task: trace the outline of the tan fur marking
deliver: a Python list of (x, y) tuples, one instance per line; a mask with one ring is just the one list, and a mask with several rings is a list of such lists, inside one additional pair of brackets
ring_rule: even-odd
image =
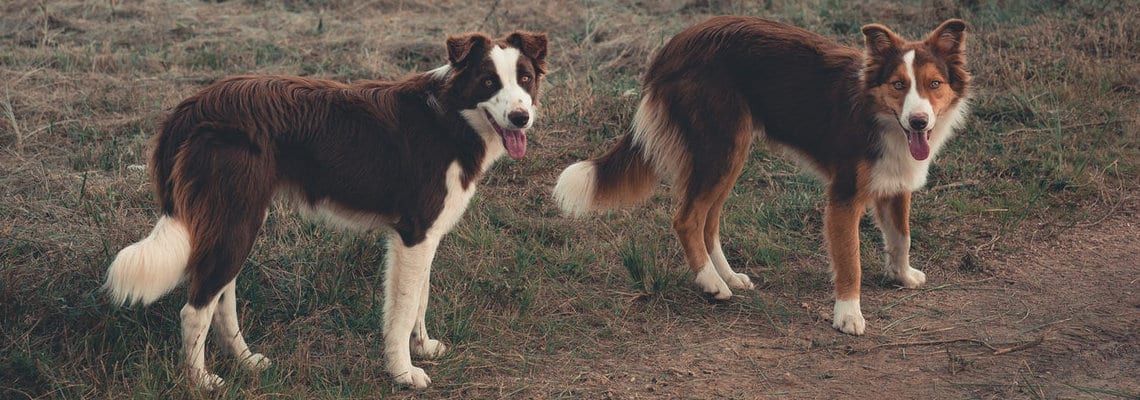
[(749, 127), (738, 132), (735, 138), (733, 152), (730, 156), (725, 175), (721, 177), (721, 181), (711, 190), (707, 193), (713, 200), (706, 216), (705, 229), (705, 244), (711, 254), (718, 241), (720, 224), (719, 218), (724, 205), (742, 171), (749, 154), (753, 137), (752, 131)]
[(888, 226), (903, 235), (909, 235), (909, 215), (911, 196), (911, 192), (904, 192), (894, 196), (877, 199), (875, 203), (877, 223), (883, 226)]
[[(688, 198), (682, 193), (682, 204), (675, 219), (674, 227), (683, 243), (690, 266), (693, 271), (698, 271), (705, 266), (716, 244), (719, 230), (719, 218), (721, 209), (741, 173), (750, 151), (753, 136), (751, 124), (742, 121), (743, 126), (736, 133), (733, 145), (733, 151), (729, 156), (727, 168), (712, 188), (700, 194), (695, 198)], [(676, 190), (685, 190), (679, 183)]]
[[(878, 86), (871, 91), (876, 98), (878, 106), (886, 108), (879, 111), (888, 111), (896, 116), (901, 114), (905, 98), (909, 88), (910, 77), (907, 73), (906, 64), (899, 64), (892, 74), (887, 84)], [(892, 82), (900, 81), (909, 86), (900, 91), (892, 87)]]
[[(736, 168), (734, 167), (730, 177), (720, 184), (710, 193), (712, 198), (705, 218), (704, 229), (704, 234), (705, 246), (709, 253), (712, 253), (719, 237), (720, 217), (724, 203), (731, 192), (736, 180), (742, 168)], [(742, 161), (739, 165), (743, 165)]]
[(871, 178), (871, 165), (866, 162), (860, 162), (856, 168), (856, 196), (848, 202), (838, 202), (833, 199), (829, 200), (825, 210), (824, 221), (825, 238), (831, 263), (836, 300), (858, 300), (860, 295), (861, 266), (859, 232), (859, 222), (868, 201), (869, 192), (868, 188)]
[[(950, 104), (956, 97), (947, 82), (945, 77), (943, 77), (936, 66), (929, 63), (915, 67), (916, 82), (918, 83), (918, 91), (920, 96), (929, 100), (934, 111), (937, 116), (941, 117), (950, 106)], [(935, 81), (941, 82), (938, 88), (931, 88), (931, 83)]]
[(704, 233), (706, 225), (707, 211), (712, 207), (713, 199), (703, 198), (693, 200), (682, 205), (680, 209), (674, 218), (673, 228), (682, 244), (689, 265), (692, 271), (699, 272), (709, 261), (709, 254), (704, 238)]
[(836, 299), (843, 300), (854, 300), (859, 298), (861, 273), (858, 223), (863, 211), (863, 204), (843, 204), (829, 203), (825, 209), (824, 227), (829, 255), (832, 262), (831, 266), (834, 276), (834, 286)]
[(642, 100), (634, 117), (633, 138), (634, 143), (640, 145), (647, 159), (650, 159), (658, 176), (674, 184), (674, 188), (678, 189), (687, 186), (691, 160), (685, 145), (682, 141), (682, 136), (674, 124), (672, 119), (663, 108), (667, 102), (654, 98), (652, 93), (647, 93)]

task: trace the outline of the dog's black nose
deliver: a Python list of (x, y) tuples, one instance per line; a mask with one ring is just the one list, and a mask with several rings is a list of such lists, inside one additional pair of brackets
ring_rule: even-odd
[(516, 111), (512, 111), (508, 114), (508, 118), (513, 125), (520, 128), (525, 126), (529, 121), (529, 113), (525, 111), (518, 110)]
[(914, 114), (909, 117), (909, 123), (912, 130), (918, 131), (922, 131), (926, 129), (928, 122), (928, 116), (924, 113), (919, 114)]

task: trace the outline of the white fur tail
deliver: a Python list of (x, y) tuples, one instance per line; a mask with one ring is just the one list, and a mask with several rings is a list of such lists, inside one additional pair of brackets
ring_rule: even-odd
[(572, 164), (562, 172), (554, 189), (554, 196), (565, 214), (575, 217), (591, 213), (636, 205), (647, 198), (652, 194), (657, 182), (657, 176), (638, 145), (634, 144), (634, 138), (632, 134), (625, 136), (614, 146), (601, 156)]
[(576, 162), (568, 167), (560, 174), (553, 192), (554, 197), (565, 214), (574, 217), (585, 215), (594, 210), (596, 171), (596, 164), (591, 160)]
[(108, 269), (106, 281), (102, 288), (107, 291), (115, 305), (131, 304), (137, 301), (147, 305), (174, 289), (184, 278), (190, 254), (190, 240), (188, 230), (182, 222), (169, 216), (162, 216), (148, 237), (121, 250)]

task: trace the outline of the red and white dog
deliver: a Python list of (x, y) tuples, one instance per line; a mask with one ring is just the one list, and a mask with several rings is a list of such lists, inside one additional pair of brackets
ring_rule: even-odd
[(911, 192), (924, 186), (931, 160), (964, 121), (970, 76), (965, 67), (964, 43), (966, 23), (948, 19), (922, 41), (907, 42), (880, 24), (864, 25), (865, 50), (847, 48), (812, 32), (768, 20), (745, 17), (717, 17), (682, 31), (660, 50), (644, 78), (643, 96), (631, 131), (603, 156), (571, 165), (561, 175), (553, 193), (566, 213), (573, 215), (635, 204), (650, 195), (659, 176), (672, 182), (680, 205), (672, 221), (698, 285), (716, 299), (728, 299), (732, 289), (752, 289), (749, 277), (731, 270), (719, 242), (719, 221), (723, 205), (748, 158), (752, 142), (758, 137), (785, 149), (828, 183), (824, 226), (835, 289), (834, 327), (848, 334), (864, 334), (866, 324), (860, 309), (859, 219), (868, 206), (873, 207), (887, 246), (886, 273), (910, 289), (924, 284), (925, 274), (909, 265), (909, 213)]
[(441, 237), (452, 228), (467, 206), (483, 173), (505, 152), (515, 159), (525, 156), (526, 130), (532, 126), (547, 53), (547, 35), (516, 31), (497, 40), (478, 33), (447, 38), (448, 65), (396, 81), (369, 81), (348, 85), (329, 81), (283, 76), (242, 76), (221, 80), (178, 104), (155, 139), (150, 165), (162, 213), (150, 236), (120, 251), (109, 268), (105, 286), (115, 303), (151, 303), (183, 281), (188, 281), (188, 301), (181, 312), (184, 353), (192, 383), (211, 389), (223, 381), (204, 367), (204, 342), (211, 323), (226, 347), (246, 368), (261, 369), (270, 364), (265, 356), (251, 352), (241, 334), (236, 313), (235, 278), (248, 255), (275, 193), (284, 193), (303, 210), (351, 227), (388, 232), (383, 334), (388, 371), (399, 384), (422, 388), (431, 382), (424, 370), (413, 365), (410, 356), (438, 357), (447, 347), (428, 336), (424, 319), (428, 300), (430, 267)]

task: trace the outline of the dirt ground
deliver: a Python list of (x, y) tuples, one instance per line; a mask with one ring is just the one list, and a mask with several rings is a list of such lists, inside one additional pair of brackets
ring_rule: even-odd
[[(989, 277), (968, 282), (935, 277), (921, 290), (874, 287), (864, 289), (863, 304), (869, 330), (863, 337), (842, 336), (830, 328), (830, 300), (822, 295), (801, 301), (811, 318), (792, 319), (781, 329), (760, 318), (713, 318), (732, 314), (731, 304), (711, 305), (730, 309), (724, 313), (675, 310), (646, 325), (630, 323), (617, 328), (614, 340), (600, 341), (590, 353), (603, 355), (590, 359), (575, 351), (530, 361), (536, 367), (525, 376), (491, 384), (476, 395), (529, 398), (568, 397), (629, 399), (664, 398), (1136, 398), (1140, 388), (1140, 228), (1138, 201), (1133, 200), (1100, 222), (1074, 227), (1052, 238), (1030, 243), (1017, 255), (991, 257), (985, 266)], [(779, 296), (774, 290), (758, 289), (760, 298)], [(777, 302), (792, 302), (798, 299), (773, 299)]]

